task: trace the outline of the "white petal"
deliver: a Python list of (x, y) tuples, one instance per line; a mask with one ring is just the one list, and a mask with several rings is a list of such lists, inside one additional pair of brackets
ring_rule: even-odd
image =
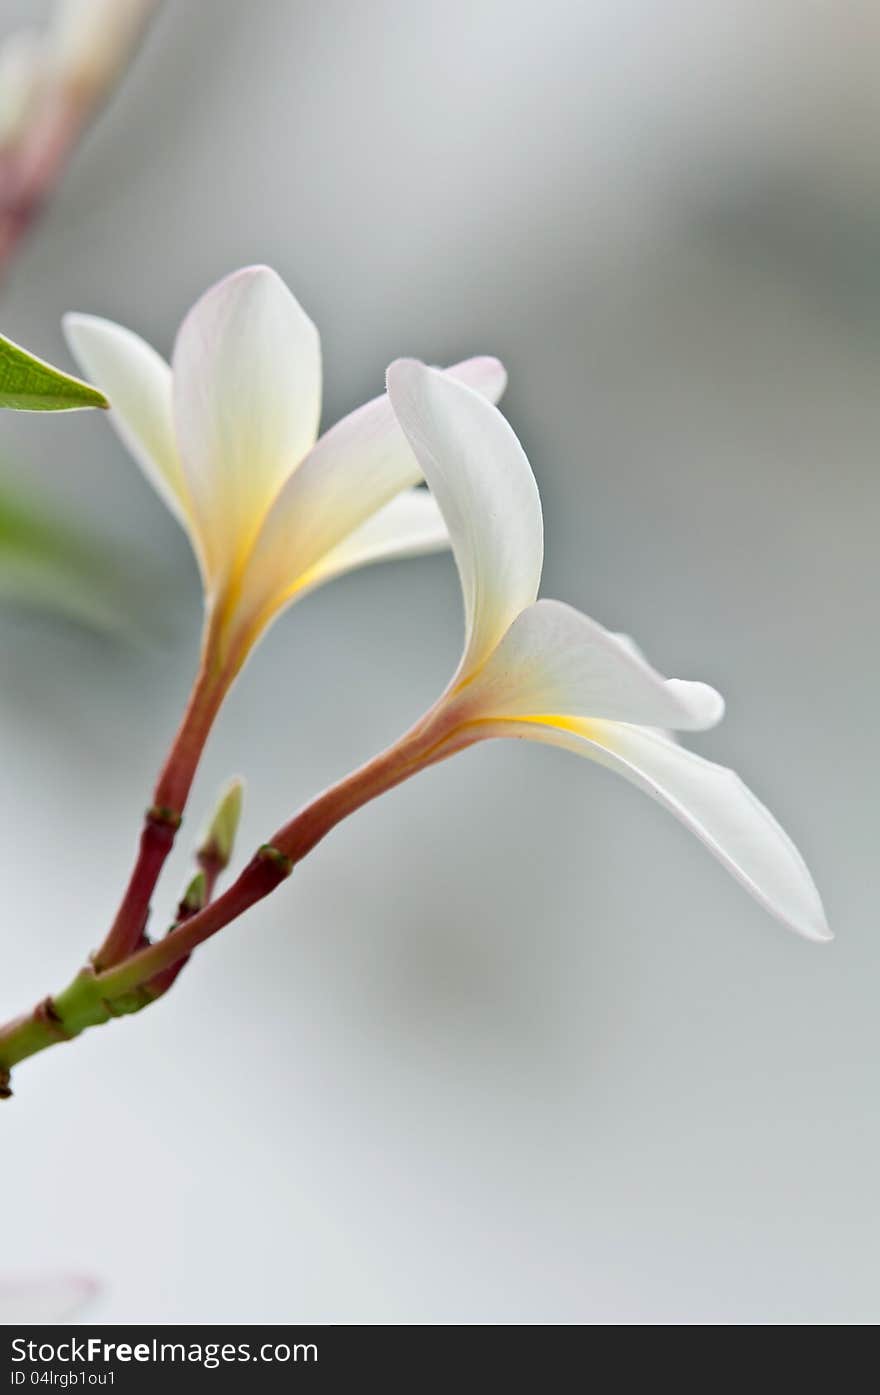
[(587, 722), (565, 728), (514, 721), (491, 726), (491, 735), (522, 736), (556, 745), (590, 758), (623, 776), (663, 805), (691, 830), (759, 903), (786, 926), (809, 939), (821, 942), (832, 938), (818, 892), (801, 855), (781, 826), (733, 771), (709, 761), (669, 740), (661, 733), (615, 723)]
[(644, 660), (645, 656), (641, 648), (636, 642), (631, 635), (625, 632), (613, 631), (614, 638), (633, 655), (639, 659)]
[(395, 497), (336, 547), (326, 554), (309, 575), (310, 588), (363, 565), (435, 552), (449, 547), (449, 536), (442, 514), (429, 491), (420, 487), (407, 490)]
[(477, 356), (457, 363), (442, 371), (447, 376), (466, 385), (495, 405), (499, 401), (507, 386), (507, 374), (503, 364), (497, 358), (490, 356)]
[(171, 368), (150, 345), (131, 331), (100, 317), (72, 313), (64, 316), (63, 325), (69, 347), (85, 373), (105, 395), (111, 403), (110, 417), (124, 443), (156, 490), (190, 535), (193, 531), (187, 488), (177, 451), (173, 430)]
[(447, 523), (462, 585), (467, 637), (458, 676), (466, 677), (486, 659), (516, 616), (536, 599), (543, 558), (543, 532), (539, 494), (529, 463), (515, 434), (502, 415), (475, 392), (414, 360), (398, 360), (388, 370), (388, 392), (395, 412)]
[(718, 692), (704, 684), (665, 679), (646, 662), (630, 640), (620, 638), (565, 603), (542, 599), (521, 613), (474, 679), (462, 691), (462, 701), (477, 705), (487, 716), (524, 717), (598, 718), (649, 726), (696, 730), (715, 725), (723, 715), (724, 703)]
[(182, 464), (205, 545), (211, 577), (219, 584), (245, 555), (282, 484), (313, 444), (320, 414), (321, 378), (320, 345), (316, 329), (279, 277), (267, 267), (251, 267), (231, 275), (210, 289), (190, 311), (179, 330), (172, 360), (175, 428)]
[[(244, 624), (251, 625), (254, 617), (261, 617), (258, 628), (307, 587), (332, 553), (393, 498), (422, 479), (420, 467), (392, 411), (387, 394), (383, 394), (348, 415), (324, 434), (280, 491), (255, 542), (236, 609)], [(502, 391), (507, 377), (497, 359), (472, 359), (445, 370), (448, 375), (471, 382), (493, 395)]]
[(20, 1281), (0, 1280), (0, 1326), (56, 1324), (66, 1321), (96, 1292), (97, 1285), (89, 1279), (63, 1276), (50, 1278), (29, 1279)]

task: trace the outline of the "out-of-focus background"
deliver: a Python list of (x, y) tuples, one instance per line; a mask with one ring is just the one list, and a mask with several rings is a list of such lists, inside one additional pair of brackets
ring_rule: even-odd
[[(441, 362), (488, 350), (510, 366), (505, 410), (525, 443), (542, 491), (548, 540), (544, 590), (635, 636), (664, 672), (714, 682), (728, 697), (728, 718), (698, 748), (739, 770), (798, 840), (824, 894), (837, 942), (820, 948), (786, 934), (660, 809), (604, 772), (548, 749), (490, 744), (408, 784), (338, 829), (277, 897), (205, 947), (162, 1005), (26, 1064), (0, 1120), (4, 1273), (84, 1270), (105, 1286), (89, 1317), (118, 1321), (864, 1323), (880, 1317), (880, 941), (877, 924), (877, 638), (880, 255), (878, 20), (873, 6), (753, 0), (542, 0), (252, 0), (178, 0), (162, 9), (127, 77), (91, 130), (0, 292), (2, 331), (66, 365), (58, 318), (69, 307), (112, 316), (168, 351), (180, 317), (209, 282), (247, 261), (276, 266), (322, 330), (328, 423), (379, 390), (388, 360), (403, 353)], [(8, 608), (0, 616), (0, 724), (4, 1015), (62, 985), (103, 931), (127, 872), (143, 807), (188, 686), (199, 632), (199, 586), (185, 540), (100, 415), (2, 416), (3, 468), (147, 577), (149, 617), (134, 645)], [(271, 631), (224, 710), (193, 795), (190, 835), (229, 773), (248, 777), (242, 854), (311, 794), (398, 734), (444, 684), (461, 644), (460, 598), (450, 559), (441, 557), (360, 572), (308, 598)], [(185, 831), (156, 909), (167, 917), (187, 870)], [(6, 28), (47, 7), (7, 2)]]

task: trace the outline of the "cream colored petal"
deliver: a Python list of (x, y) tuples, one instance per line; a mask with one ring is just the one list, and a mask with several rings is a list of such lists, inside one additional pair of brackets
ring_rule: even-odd
[[(420, 481), (420, 467), (393, 413), (385, 393), (350, 414), (324, 434), (282, 488), (255, 541), (229, 628), (243, 627), (261, 629), (286, 604), (315, 583), (314, 578), (334, 551), (398, 494)], [(495, 359), (481, 358), (454, 365), (445, 373), (493, 395), (502, 392), (506, 380), (503, 368)]]
[(822, 941), (832, 938), (818, 891), (799, 851), (774, 818), (734, 772), (690, 752), (658, 732), (611, 722), (571, 722), (563, 727), (514, 720), (487, 725), (487, 734), (523, 737), (556, 745), (587, 757), (616, 772), (663, 805), (698, 837), (739, 883), (774, 917), (809, 940)]
[(229, 276), (209, 290), (186, 316), (177, 337), (172, 361), (175, 428), (182, 465), (204, 541), (211, 575), (217, 585), (226, 580), (243, 560), (281, 486), (314, 443), (320, 411), (321, 381), (320, 347), (317, 331), (279, 277), (266, 267), (250, 267)]
[(334, 548), (327, 552), (312, 569), (301, 576), (287, 594), (256, 622), (241, 630), (246, 652), (289, 605), (342, 574), (370, 564), (436, 552), (449, 546), (448, 531), (434, 500), (426, 488), (410, 488), (394, 498)]
[(101, 317), (72, 313), (64, 316), (63, 325), (69, 347), (88, 378), (105, 394), (111, 405), (110, 417), (120, 437), (162, 499), (188, 533), (198, 556), (202, 550), (189, 503), (188, 490), (178, 455), (173, 429), (171, 368), (149, 344), (129, 330)]
[[(491, 356), (476, 356), (439, 370), (446, 376), (469, 387), (493, 404), (497, 404), (506, 389), (507, 383), (506, 369), (499, 359)], [(387, 393), (383, 399), (387, 402)]]
[(308, 585), (310, 589), (353, 569), (374, 563), (432, 553), (449, 547), (448, 531), (435, 500), (427, 489), (420, 487), (409, 489), (398, 495), (346, 538), (343, 542), (326, 554), (309, 575)]
[(529, 463), (514, 433), (500, 412), (475, 392), (414, 360), (399, 360), (388, 369), (388, 391), (394, 411), (446, 520), (461, 580), (466, 618), (466, 641), (458, 676), (465, 678), (487, 658), (518, 614), (536, 599), (543, 559), (543, 531), (539, 494)]
[(460, 700), (490, 716), (596, 718), (683, 730), (703, 729), (718, 723), (725, 707), (719, 694), (705, 684), (665, 679), (645, 661), (631, 641), (613, 634), (570, 606), (554, 600), (540, 600), (521, 613), (473, 680), (462, 690)]

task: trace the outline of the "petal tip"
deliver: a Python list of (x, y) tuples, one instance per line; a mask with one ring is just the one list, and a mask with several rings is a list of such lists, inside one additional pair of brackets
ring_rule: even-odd
[[(467, 370), (467, 376), (461, 375), (464, 382), (496, 405), (504, 394), (508, 385), (508, 375), (504, 363), (495, 355), (480, 355), (472, 357), (461, 366)], [(460, 376), (453, 369), (450, 376)]]
[(405, 386), (407, 382), (427, 374), (429, 370), (423, 362), (415, 358), (409, 357), (400, 357), (391, 362), (386, 371), (386, 385), (389, 391), (395, 386)]
[(98, 317), (81, 312), (69, 311), (63, 314), (61, 318), (62, 331), (68, 344), (72, 346), (73, 342), (83, 329), (87, 330), (94, 324)]
[(503, 378), (506, 383), (508, 377), (506, 368), (503, 362), (495, 355), (482, 354), (474, 356), (474, 362), (481, 368), (487, 371), (498, 375)]
[(706, 728), (713, 727), (720, 723), (725, 716), (726, 708), (726, 701), (722, 694), (709, 685), (702, 683), (698, 685), (701, 691), (700, 696), (700, 717), (705, 724)]
[(485, 362), (487, 369), (496, 377), (498, 386), (497, 389), (499, 399), (503, 395), (507, 388), (509, 380), (509, 376), (505, 365), (500, 359), (495, 356), (490, 355), (485, 357)]
[(833, 942), (835, 936), (828, 923), (822, 901), (809, 873), (804, 864), (802, 871), (807, 884), (803, 887), (804, 903), (797, 908), (793, 907), (787, 910), (770, 902), (765, 902), (767, 909), (787, 928), (793, 931), (802, 938), (812, 943), (823, 944)]
[(274, 298), (278, 302), (292, 303), (296, 310), (309, 324), (314, 332), (314, 325), (281, 275), (268, 264), (254, 263), (235, 269), (211, 284), (197, 299), (185, 317), (182, 326), (201, 308), (226, 302), (233, 304), (261, 294)]
[(271, 267), (267, 264), (259, 263), (253, 263), (238, 268), (218, 279), (214, 284), (214, 288), (241, 280), (258, 280), (262, 279), (278, 281), (282, 281), (280, 275)]
[(128, 339), (135, 337), (130, 330), (102, 316), (84, 312), (69, 311), (62, 314), (61, 319), (62, 332), (68, 345), (79, 359), (96, 339), (106, 342), (109, 336), (122, 336)]
[[(680, 730), (707, 730), (718, 725), (725, 715), (726, 703), (722, 695), (710, 685), (696, 681), (673, 679), (666, 679), (665, 684), (667, 691), (677, 699), (681, 709)], [(629, 645), (625, 645), (630, 653), (637, 652)]]
[(808, 938), (817, 943), (832, 943), (836, 936), (828, 924), (823, 912), (820, 920), (809, 926), (808, 933)]

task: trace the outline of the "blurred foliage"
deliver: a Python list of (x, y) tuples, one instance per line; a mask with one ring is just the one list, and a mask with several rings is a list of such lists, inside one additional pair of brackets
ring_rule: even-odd
[(52, 516), (41, 503), (18, 493), (5, 481), (0, 478), (0, 603), (47, 611), (108, 634), (144, 633), (146, 581), (133, 575), (128, 561), (117, 557), (112, 549)]
[(55, 368), (32, 355), (0, 334), (0, 408), (30, 411), (46, 411), (69, 410), (91, 407), (105, 408), (109, 405), (105, 397), (96, 389), (78, 379)]
[[(0, 478), (0, 601), (54, 613), (101, 631), (117, 633), (140, 629), (145, 607), (140, 601), (138, 582), (105, 545), (83, 535), (76, 528), (52, 516), (43, 504), (25, 497)], [(50, 411), (109, 406), (99, 390), (49, 365), (0, 335), (0, 408), (28, 411)]]

